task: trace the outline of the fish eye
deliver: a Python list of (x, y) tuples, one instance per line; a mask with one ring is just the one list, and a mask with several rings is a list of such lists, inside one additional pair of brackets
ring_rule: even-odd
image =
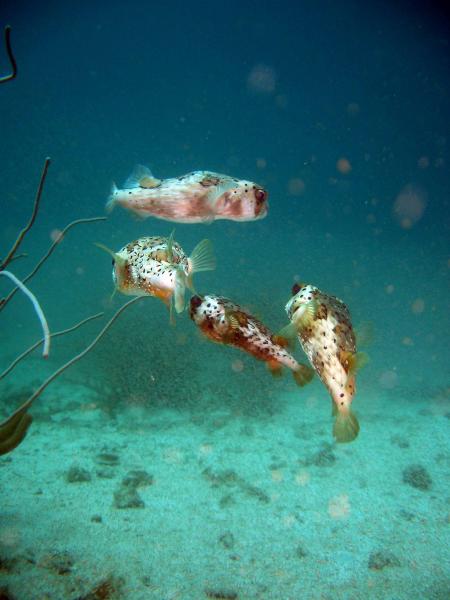
[(115, 264), (115, 259), (112, 259), (112, 266), (116, 265)]
[(292, 287), (292, 295), (295, 296), (302, 288), (303, 287), (302, 284), (296, 282)]
[(192, 296), (190, 301), (191, 309), (195, 309), (202, 305), (203, 300), (197, 295), (193, 295), (195, 296)]
[(257, 203), (260, 204), (264, 203), (267, 198), (267, 193), (264, 189), (260, 188), (256, 188), (254, 193)]

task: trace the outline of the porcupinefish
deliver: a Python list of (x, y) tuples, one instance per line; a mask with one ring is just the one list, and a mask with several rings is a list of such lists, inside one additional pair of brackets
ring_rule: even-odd
[(171, 309), (173, 298), (175, 309), (179, 314), (184, 308), (184, 302), (185, 288), (188, 287), (193, 290), (192, 277), (194, 273), (215, 269), (216, 263), (211, 242), (204, 238), (194, 249), (189, 258), (185, 253), (182, 248), (173, 238), (173, 233), (169, 238), (159, 237), (142, 237), (128, 244), (117, 252), (113, 252), (101, 244), (96, 244), (107, 252), (113, 257), (113, 269), (112, 274), (115, 288), (123, 294), (135, 296), (146, 295), (158, 297)]
[(297, 337), (310, 362), (329, 392), (332, 398), (333, 415), (335, 419), (332, 433), (338, 442), (350, 442), (358, 436), (359, 424), (350, 407), (356, 390), (355, 383), (355, 371), (366, 361), (366, 355), (356, 352), (356, 340), (347, 306), (338, 298), (325, 294), (312, 285), (295, 284), (292, 290), (293, 296), (286, 305), (286, 311), (291, 323), (279, 333), (288, 337), (293, 335)]
[(107, 205), (107, 210), (111, 210), (118, 204), (143, 218), (152, 217), (182, 223), (207, 223), (221, 219), (237, 221), (250, 221), (264, 218), (267, 213), (267, 191), (255, 183), (208, 171), (196, 171), (179, 177), (163, 179), (156, 179), (147, 167), (138, 165), (126, 181), (123, 189), (118, 189), (114, 183)]
[(306, 384), (312, 379), (314, 372), (310, 367), (298, 363), (295, 359), (285, 348), (288, 342), (284, 338), (273, 335), (268, 328), (238, 305), (226, 298), (209, 294), (202, 297), (198, 295), (192, 296), (190, 302), (190, 317), (206, 337), (213, 341), (236, 347), (265, 362), (273, 375), (279, 375), (283, 366), (292, 370), (296, 383), (301, 386)]

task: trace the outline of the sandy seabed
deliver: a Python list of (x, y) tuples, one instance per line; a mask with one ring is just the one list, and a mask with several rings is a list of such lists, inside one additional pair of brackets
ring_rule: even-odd
[(387, 389), (381, 394), (364, 390), (364, 402), (356, 405), (362, 428), (358, 440), (348, 445), (333, 444), (328, 398), (317, 380), (299, 400), (302, 391), (280, 392), (280, 412), (262, 419), (233, 414), (227, 407), (205, 414), (166, 408), (151, 410), (134, 403), (112, 416), (99, 407), (97, 391), (78, 383), (57, 381), (34, 411), (35, 421), (23, 445), (0, 459), (1, 495), (0, 524), (0, 579), (4, 598), (23, 600), (64, 599), (112, 599), (199, 600), (205, 598), (251, 600), (406, 598), (445, 599), (449, 597), (449, 540), (448, 473), (450, 463), (448, 389), (440, 388), (413, 403)]

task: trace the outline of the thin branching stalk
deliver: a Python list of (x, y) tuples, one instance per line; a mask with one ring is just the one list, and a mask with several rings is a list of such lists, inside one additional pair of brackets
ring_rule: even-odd
[[(0, 380), (7, 376), (17, 365), (17, 364), (27, 356), (36, 348), (46, 341), (44, 337), (36, 342), (30, 347), (20, 355), (0, 374)], [(83, 325), (95, 319), (102, 317), (105, 313), (101, 312), (94, 315), (89, 316), (70, 328), (56, 332), (50, 334), (51, 339), (56, 337), (61, 336), (74, 331)]]
[[(73, 227), (80, 224), (97, 222), (106, 220), (108, 217), (95, 217), (91, 218), (85, 218), (76, 220), (71, 222), (63, 229), (44, 255), (39, 261), (33, 269), (22, 281), (24, 283), (28, 282), (36, 273), (50, 256), (62, 240), (66, 233)], [(0, 312), (12, 298), (18, 290), (15, 288), (4, 298), (0, 299)]]
[(14, 56), (12, 50), (10, 39), (11, 28), (8, 24), (4, 29), (5, 45), (6, 50), (11, 66), (12, 70), (10, 74), (0, 77), (0, 84), (5, 83), (13, 79), (17, 76), (17, 64)]
[(32, 422), (32, 417), (27, 411), (34, 401), (39, 397), (49, 384), (68, 368), (90, 352), (119, 316), (125, 309), (142, 298), (142, 297), (136, 297), (120, 307), (91, 343), (80, 353), (67, 362), (46, 379), (42, 385), (17, 409), (5, 420), (0, 423), (0, 455), (10, 452), (22, 442), (26, 435), (28, 429)]
[(11, 249), (6, 257), (2, 262), (0, 266), (0, 271), (6, 268), (13, 258), (16, 253), (26, 234), (32, 227), (36, 218), (44, 185), (50, 163), (51, 162), (49, 156), (45, 160), (44, 166), (42, 171), (38, 188), (35, 198), (32, 213), (28, 223), (21, 231)]
[(33, 305), (35, 311), (38, 317), (42, 327), (44, 336), (44, 344), (43, 353), (44, 359), (48, 357), (50, 349), (50, 334), (48, 325), (44, 314), (36, 297), (15, 275), (10, 272), (6, 270), (0, 270), (0, 276), (2, 275), (7, 277), (29, 298)]
[(77, 362), (92, 350), (99, 341), (117, 319), (123, 311), (133, 304), (145, 297), (143, 296), (138, 296), (128, 301), (117, 310), (108, 322), (86, 348), (77, 355), (73, 357), (59, 368), (47, 378), (35, 392), (9, 417), (4, 421), (0, 423), (0, 430), (19, 414), (23, 414), (42, 393), (48, 386), (54, 380), (68, 368)]

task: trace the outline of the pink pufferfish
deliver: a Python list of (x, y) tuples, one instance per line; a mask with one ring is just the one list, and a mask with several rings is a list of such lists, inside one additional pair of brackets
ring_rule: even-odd
[(113, 259), (113, 279), (116, 289), (125, 295), (138, 296), (148, 295), (160, 298), (171, 310), (173, 301), (177, 314), (184, 310), (184, 299), (186, 286), (193, 291), (192, 277), (196, 272), (214, 270), (216, 265), (216, 261), (210, 240), (205, 239), (198, 243), (191, 255), (187, 256), (181, 246), (173, 238), (173, 233), (167, 238), (157, 236), (140, 238), (128, 244), (117, 252), (112, 251), (101, 244), (96, 244), (109, 253)]
[(330, 393), (335, 420), (333, 428), (333, 434), (337, 442), (350, 442), (357, 437), (359, 430), (359, 423), (350, 406), (356, 391), (355, 376), (356, 370), (366, 362), (366, 355), (356, 352), (356, 337), (351, 323), (349, 309), (339, 298), (325, 294), (313, 285), (295, 284), (292, 289), (293, 296), (286, 305), (286, 311), (291, 323), (279, 333), (288, 337), (297, 336), (299, 341), (311, 364)]
[(241, 307), (225, 297), (209, 294), (204, 296), (195, 295), (190, 298), (190, 317), (206, 337), (215, 342), (236, 347), (258, 359), (264, 361), (273, 375), (280, 375), (283, 365), (291, 370), (297, 384), (302, 386), (308, 383), (314, 375), (314, 371), (310, 367), (298, 363), (296, 359), (286, 350), (287, 339), (274, 335), (265, 325)]
[(215, 220), (224, 219), (236, 221), (251, 221), (264, 218), (267, 213), (267, 191), (255, 183), (208, 171), (195, 171), (179, 177), (163, 179), (156, 179), (147, 167), (138, 164), (126, 181), (123, 189), (118, 189), (114, 183), (106, 208), (109, 212), (117, 204), (127, 209), (142, 218), (152, 217), (180, 223), (209, 223)]

